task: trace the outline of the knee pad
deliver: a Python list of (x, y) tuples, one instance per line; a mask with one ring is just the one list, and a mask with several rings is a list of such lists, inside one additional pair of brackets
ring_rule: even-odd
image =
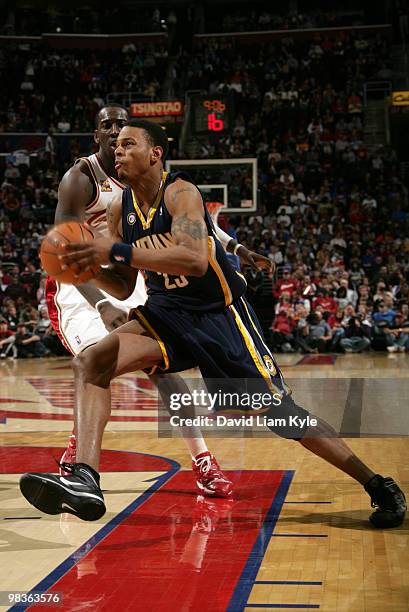
[(283, 397), (280, 405), (272, 407), (266, 414), (267, 419), (275, 422), (267, 425), (271, 431), (281, 437), (294, 440), (299, 441), (303, 438), (309, 426), (308, 419), (310, 415), (308, 411), (296, 404), (289, 394)]

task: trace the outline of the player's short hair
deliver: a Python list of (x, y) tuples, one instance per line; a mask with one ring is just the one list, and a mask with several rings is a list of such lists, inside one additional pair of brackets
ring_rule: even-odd
[(163, 151), (162, 157), (162, 161), (165, 159), (169, 151), (169, 143), (167, 135), (165, 130), (158, 124), (145, 119), (133, 118), (128, 121), (127, 126), (134, 127), (142, 129), (146, 132), (149, 142), (154, 146), (160, 146)]
[(100, 119), (100, 114), (104, 109), (111, 108), (118, 108), (125, 111), (128, 116), (128, 112), (129, 112), (127, 108), (119, 104), (114, 102), (115, 103), (108, 103), (99, 109), (95, 116), (95, 128), (98, 128), (99, 123)]

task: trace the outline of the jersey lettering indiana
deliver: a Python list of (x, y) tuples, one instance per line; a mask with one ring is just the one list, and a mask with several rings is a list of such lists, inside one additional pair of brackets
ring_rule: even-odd
[[(208, 233), (208, 268), (204, 277), (176, 276), (158, 272), (146, 271), (146, 282), (148, 289), (148, 302), (188, 310), (201, 310), (205, 311), (218, 309), (228, 306), (245, 292), (246, 284), (244, 278), (233, 269), (220, 242), (217, 237), (209, 213), (203, 203), (205, 214), (204, 218)], [(171, 230), (172, 218), (165, 204), (165, 194), (167, 187), (179, 178), (192, 182), (188, 175), (179, 172), (171, 173), (164, 172), (156, 201), (146, 217), (142, 212), (130, 187), (125, 188), (122, 197), (122, 215), (123, 241), (137, 248), (158, 249), (165, 249), (173, 245)]]

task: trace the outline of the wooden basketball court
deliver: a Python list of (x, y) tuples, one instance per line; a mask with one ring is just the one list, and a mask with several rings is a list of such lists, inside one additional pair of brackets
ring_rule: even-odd
[[(399, 529), (376, 531), (367, 520), (371, 511), (369, 499), (360, 486), (292, 441), (272, 437), (208, 438), (208, 445), (235, 484), (234, 500), (207, 500), (197, 494), (190, 469), (190, 458), (181, 439), (157, 438), (156, 396), (141, 374), (123, 377), (114, 383), (112, 418), (105, 433), (101, 472), (108, 513), (96, 523), (84, 523), (69, 515), (45, 516), (29, 505), (18, 490), (19, 474), (26, 471), (54, 471), (71, 428), (73, 392), (69, 359), (0, 361), (1, 547), (2, 568), (0, 590), (20, 594), (21, 601), (35, 602), (34, 593), (56, 594), (51, 606), (66, 610), (116, 610), (211, 611), (259, 609), (309, 609), (376, 612), (409, 610), (409, 536), (408, 521)], [(337, 425), (345, 436), (355, 433), (349, 444), (377, 472), (395, 477), (407, 495), (409, 489), (409, 383), (409, 355), (372, 353), (368, 355), (320, 356), (280, 355), (279, 361), (298, 402)], [(18, 604), (18, 595), (3, 596), (1, 609)], [(24, 609), (32, 604), (26, 603), (13, 609)]]

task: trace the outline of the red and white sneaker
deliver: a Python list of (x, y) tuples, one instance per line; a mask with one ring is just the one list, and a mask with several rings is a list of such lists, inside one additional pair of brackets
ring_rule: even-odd
[(60, 463), (59, 474), (63, 476), (67, 476), (71, 475), (71, 472), (64, 469), (64, 464), (70, 465), (76, 463), (76, 438), (74, 434), (71, 434), (69, 440), (68, 445), (61, 458)]
[(198, 489), (206, 496), (226, 498), (232, 494), (232, 483), (223, 473), (220, 468), (216, 459), (210, 452), (206, 451), (196, 456), (192, 463), (192, 469), (195, 475)]

